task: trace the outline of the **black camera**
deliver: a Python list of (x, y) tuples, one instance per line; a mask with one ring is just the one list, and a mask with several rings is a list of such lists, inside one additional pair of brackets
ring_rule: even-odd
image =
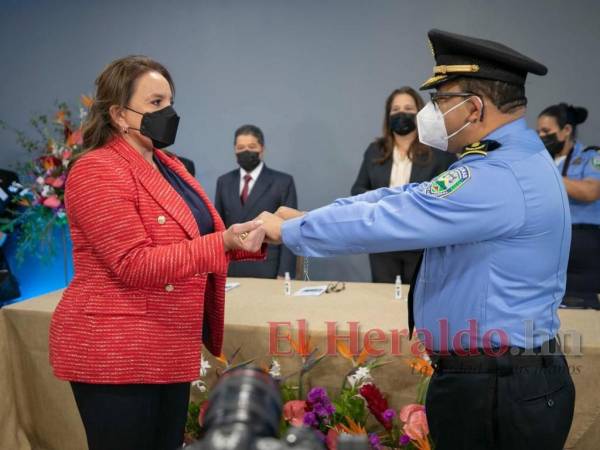
[[(224, 373), (211, 394), (204, 418), (205, 434), (201, 440), (185, 448), (185, 450), (282, 450), (292, 448), (299, 450), (325, 450), (326, 446), (312, 429), (305, 427), (291, 427), (282, 439), (277, 439), (282, 411), (282, 401), (278, 384), (275, 380), (262, 370), (252, 367), (242, 367)], [(366, 436), (357, 436), (341, 435), (336, 446), (340, 450), (369, 450), (369, 445)]]

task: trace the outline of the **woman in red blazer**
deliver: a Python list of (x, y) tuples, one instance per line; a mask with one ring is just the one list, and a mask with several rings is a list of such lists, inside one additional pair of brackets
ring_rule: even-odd
[(201, 342), (216, 356), (222, 348), (224, 321), (224, 291), (229, 260), (265, 258), (262, 243), (265, 234), (260, 222), (237, 224), (226, 230), (218, 214), (199, 184), (175, 157), (160, 149), (173, 143), (179, 119), (172, 107), (174, 87), (168, 71), (160, 64), (146, 57), (131, 56), (112, 62), (96, 80), (96, 95), (84, 128), (84, 153), (70, 169), (66, 186), (65, 200), (72, 238), (75, 276), (65, 292), (53, 316), (50, 331), (50, 359), (55, 375), (61, 379), (70, 381), (86, 432), (90, 450), (148, 449), (172, 450), (181, 446), (189, 398), (189, 383), (199, 377)]

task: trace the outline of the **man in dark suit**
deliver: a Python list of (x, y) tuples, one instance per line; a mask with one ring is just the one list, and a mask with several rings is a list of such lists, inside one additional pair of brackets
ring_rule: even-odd
[[(297, 209), (297, 198), (293, 176), (269, 168), (263, 163), (264, 151), (264, 136), (260, 128), (253, 125), (244, 125), (236, 130), (234, 141), (235, 153), (239, 168), (223, 175), (217, 181), (215, 200), (215, 206), (227, 226), (245, 220), (252, 220), (264, 211), (275, 212), (281, 205)], [(295, 274), (296, 258), (284, 245), (269, 245), (266, 261), (256, 262), (230, 262), (228, 275), (233, 277), (282, 278), (288, 271), (293, 278)]]

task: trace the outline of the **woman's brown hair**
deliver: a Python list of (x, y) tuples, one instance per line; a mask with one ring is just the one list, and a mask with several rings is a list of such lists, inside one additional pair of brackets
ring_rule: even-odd
[[(382, 153), (381, 157), (375, 160), (376, 163), (382, 164), (392, 157), (395, 145), (394, 137), (390, 122), (390, 114), (393, 102), (396, 97), (401, 94), (406, 94), (413, 98), (418, 112), (425, 106), (423, 100), (416, 90), (410, 87), (405, 86), (393, 91), (386, 100), (384, 117), (382, 131), (382, 136), (375, 141), (380, 148)], [(426, 164), (431, 161), (432, 153), (431, 149), (420, 142), (418, 138), (413, 141), (408, 152), (408, 156), (411, 161), (422, 164)]]
[(87, 117), (83, 125), (83, 151), (72, 162), (79, 158), (84, 154), (105, 145), (118, 131), (111, 119), (109, 110), (111, 106), (116, 105), (123, 107), (128, 105), (135, 89), (135, 84), (139, 77), (149, 72), (158, 72), (168, 81), (174, 96), (175, 88), (171, 75), (164, 66), (148, 57), (141, 55), (132, 55), (115, 60), (105, 67), (95, 81), (96, 92)]

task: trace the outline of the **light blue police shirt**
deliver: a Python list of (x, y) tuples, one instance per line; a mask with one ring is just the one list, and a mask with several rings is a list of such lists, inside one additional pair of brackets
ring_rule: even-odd
[[(600, 151), (591, 149), (583, 152), (585, 148), (580, 142), (576, 142), (566, 174), (567, 178), (574, 180), (593, 179), (600, 180)], [(592, 202), (582, 202), (569, 197), (570, 211), (573, 224), (591, 224), (600, 225), (600, 200)], [(559, 172), (562, 173), (566, 161), (563, 159), (558, 165)]]
[[(282, 228), (282, 240), (295, 254), (318, 257), (346, 254), (426, 249), (414, 296), (414, 316), (417, 329), (427, 330), (420, 334), (425, 339), (430, 332), (431, 340), (425, 344), (433, 350), (454, 349), (453, 340), (457, 335), (463, 348), (497, 346), (504, 344), (530, 348), (538, 346), (556, 335), (560, 325), (557, 310), (564, 293), (571, 234), (571, 224), (567, 197), (560, 174), (537, 134), (528, 128), (524, 119), (519, 119), (497, 129), (485, 138), (501, 143), (501, 147), (484, 156), (468, 155), (454, 163), (448, 171), (428, 182), (408, 184), (397, 188), (383, 188), (352, 197), (336, 200), (333, 204), (311, 211), (302, 217), (286, 221)], [(476, 327), (476, 343), (460, 332), (474, 323)]]

